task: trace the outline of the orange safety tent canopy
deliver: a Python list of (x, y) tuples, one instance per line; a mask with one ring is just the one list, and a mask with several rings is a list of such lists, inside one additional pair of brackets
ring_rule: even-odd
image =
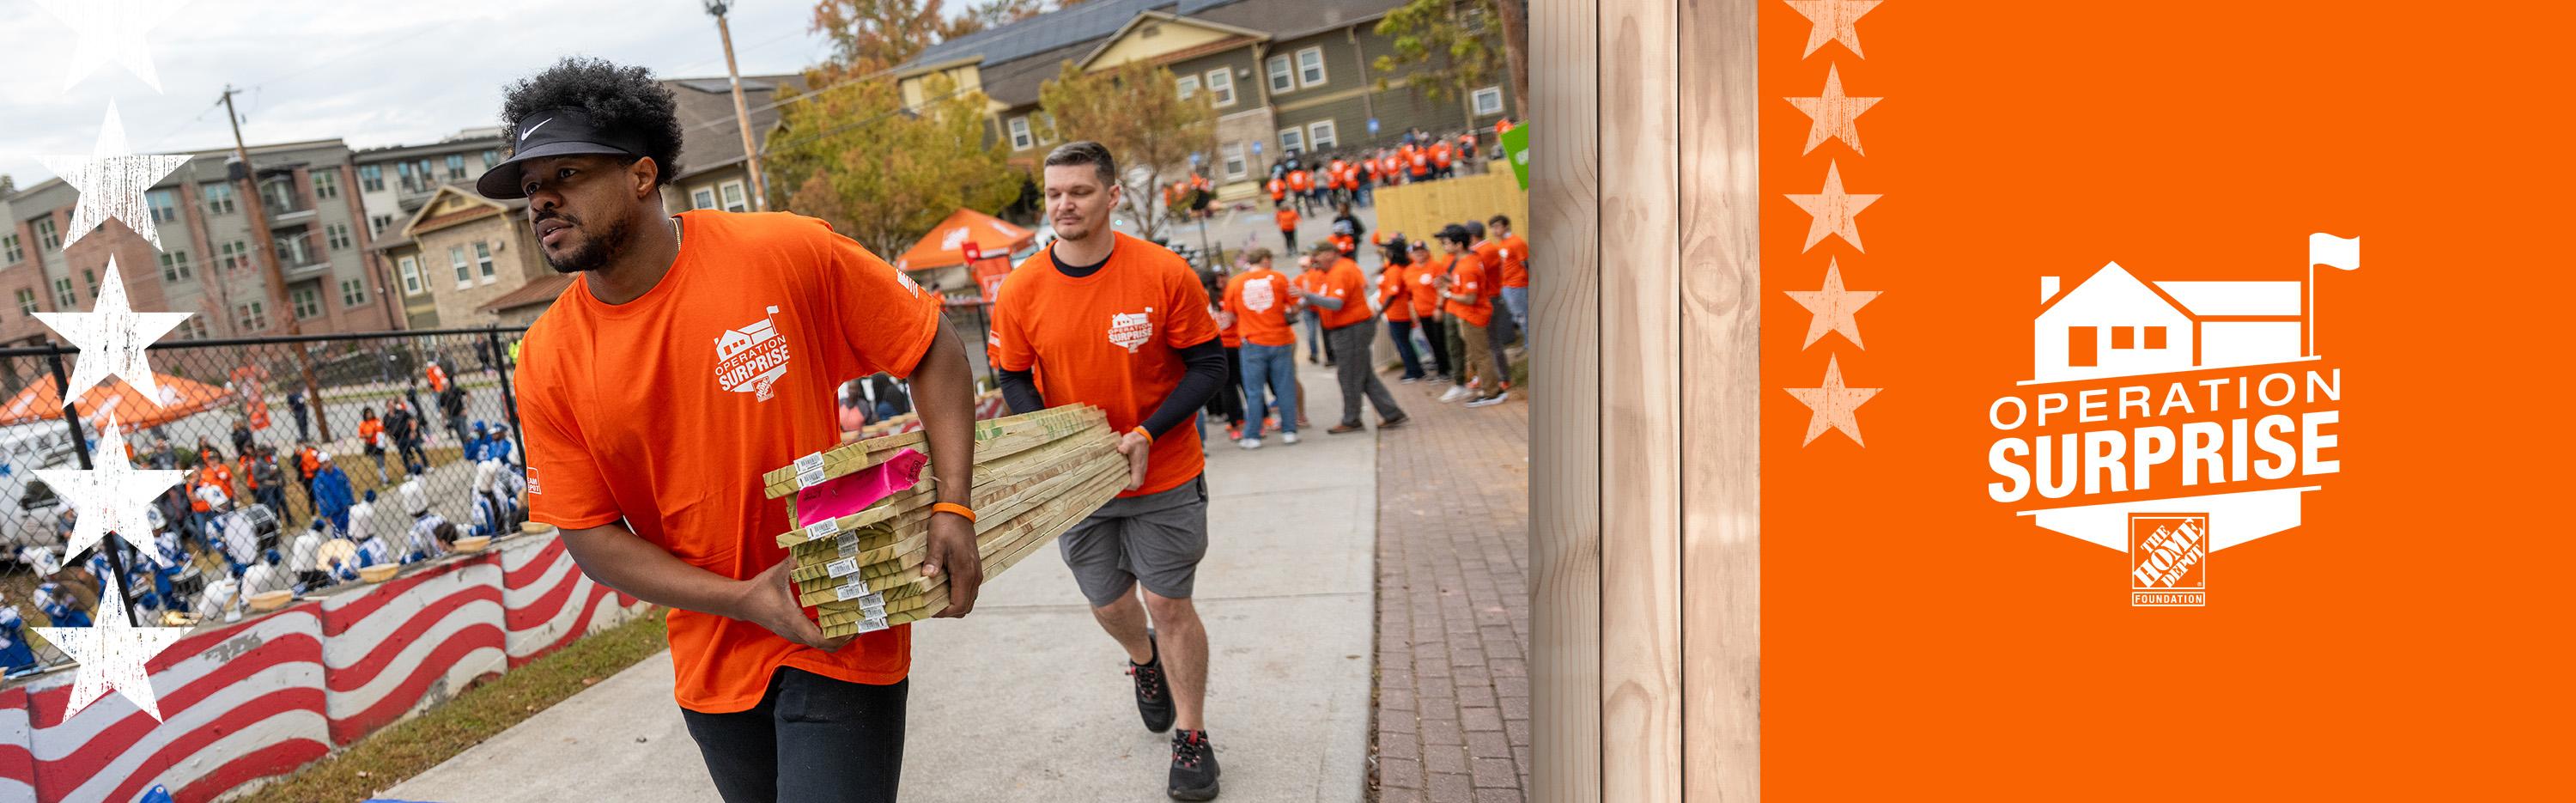
[[(94, 428), (104, 428), (111, 414), (120, 427), (129, 431), (163, 424), (223, 405), (231, 396), (219, 387), (156, 372), (158, 404), (121, 378), (112, 376), (85, 393), (77, 406), (78, 414)], [(60, 389), (52, 377), (44, 377), (0, 405), (0, 426), (62, 418)]]
[(1034, 232), (970, 209), (960, 208), (935, 227), (896, 261), (895, 265), (899, 270), (914, 271), (953, 267), (967, 264), (961, 249), (970, 240), (986, 255), (1010, 255), (1032, 246), (1035, 239)]

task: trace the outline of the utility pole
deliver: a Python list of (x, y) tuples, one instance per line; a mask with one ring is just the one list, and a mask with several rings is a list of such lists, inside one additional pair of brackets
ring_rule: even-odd
[(729, 5), (727, 0), (705, 0), (705, 8), (716, 19), (723, 47), (746, 158), (746, 166), (750, 176), (752, 198), (749, 207), (753, 211), (766, 211), (766, 186), (758, 149), (752, 132), (730, 35), (726, 14)]
[[(239, 127), (239, 120), (233, 104), (233, 96), (240, 91), (226, 85), (222, 98), (236, 146), (235, 157), (241, 167), (241, 180), (247, 191), (243, 199), (255, 240), (259, 243), (257, 258), (264, 267), (270, 287), (268, 297), (273, 309), (286, 318), (288, 336), (301, 336), (300, 320), (287, 299), (288, 294), (283, 269), (276, 256), (273, 238), (267, 227), (262, 197), (259, 191), (257, 172), (251, 161)], [(291, 347), (298, 357), (304, 394), (317, 418), (322, 416), (324, 408), (315, 377), (308, 345), (297, 341)], [(327, 424), (322, 433), (328, 439)]]

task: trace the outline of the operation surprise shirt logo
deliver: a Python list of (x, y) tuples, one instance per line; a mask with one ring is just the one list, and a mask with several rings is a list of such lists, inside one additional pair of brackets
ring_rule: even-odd
[(757, 402), (772, 399), (772, 386), (786, 371), (791, 356), (786, 339), (775, 328), (772, 320), (780, 308), (770, 305), (766, 310), (769, 316), (737, 329), (729, 329), (715, 339), (717, 357), (716, 376), (720, 386), (731, 392), (756, 394)]
[(1151, 319), (1153, 308), (1148, 307), (1141, 313), (1113, 313), (1110, 317), (1108, 340), (1113, 344), (1134, 353), (1145, 343), (1151, 340), (1153, 335), (1153, 325)]
[(1987, 450), (1990, 498), (2032, 518), (2040, 527), (2128, 553), (2132, 606), (2205, 606), (2207, 563), (2215, 551), (2299, 526), (2304, 493), (2323, 489), (2313, 478), (2341, 471), (2335, 450), (2344, 374), (2315, 350), (2314, 267), (2359, 268), (2359, 240), (2317, 234), (2310, 236), (2310, 264), (2304, 281), (2148, 281), (2113, 262), (2063, 291), (2060, 276), (2043, 277), (2035, 322), (2032, 378), (1988, 406), (1988, 425), (2006, 434)]
[(1265, 312), (1271, 308), (1276, 301), (1272, 283), (1266, 279), (1246, 282), (1242, 288), (1242, 303), (1248, 309), (1255, 312)]

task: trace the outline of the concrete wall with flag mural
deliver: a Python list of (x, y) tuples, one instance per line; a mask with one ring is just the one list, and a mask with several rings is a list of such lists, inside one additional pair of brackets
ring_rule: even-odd
[(1528, 231), (1529, 195), (1501, 159), (1488, 162), (1488, 172), (1473, 175), (1461, 174), (1455, 178), (1379, 188), (1374, 197), (1378, 232), (1390, 237), (1400, 234), (1409, 239), (1426, 238), (1447, 224), (1486, 220), (1498, 213), (1508, 216), (1515, 224), (1515, 231)]
[(387, 725), (434, 707), (470, 686), (650, 608), (583, 576), (551, 529), (540, 526), (499, 540), (485, 549), (426, 562), (384, 583), (343, 586), (274, 611), (198, 631), (148, 663), (163, 720), (156, 722), (121, 695), (110, 694), (70, 717), (63, 716), (77, 670), (60, 670), (0, 687), (0, 800), (131, 800), (158, 784), (183, 803), (210, 800), (260, 780), (288, 773)]

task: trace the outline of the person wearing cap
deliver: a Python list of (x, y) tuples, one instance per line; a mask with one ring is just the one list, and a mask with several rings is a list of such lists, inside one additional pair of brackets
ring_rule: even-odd
[(329, 520), (335, 528), (345, 532), (350, 526), (349, 512), (354, 504), (351, 481), (332, 459), (330, 453), (323, 452), (318, 455), (319, 465), (314, 486), (317, 516)]
[(551, 525), (587, 575), (620, 592), (667, 607), (676, 704), (725, 800), (892, 800), (898, 783), (911, 651), (911, 627), (876, 624), (855, 637), (828, 637), (794, 593), (789, 552), (774, 537), (798, 525), (759, 488), (761, 474), (840, 443), (833, 389), (842, 379), (884, 372), (910, 379), (935, 479), (922, 572), (947, 580), (946, 617), (973, 610), (982, 572), (973, 525), (973, 380), (965, 346), (944, 318), (942, 300), (821, 220), (785, 212), (664, 211), (662, 194), (681, 173), (682, 127), (671, 91), (644, 69), (574, 56), (506, 88), (500, 118), (513, 153), (481, 176), (474, 189), (489, 199), (522, 199), (544, 263), (576, 279), (523, 336), (514, 379), (532, 519)]
[(1362, 397), (1379, 412), (1379, 429), (1399, 427), (1409, 419), (1377, 375), (1371, 354), (1377, 330), (1376, 317), (1368, 303), (1366, 282), (1355, 262), (1341, 256), (1335, 243), (1318, 243), (1308, 257), (1313, 263), (1326, 266), (1319, 291), (1297, 290), (1300, 301), (1317, 310), (1327, 342), (1338, 356), (1336, 371), (1344, 406), (1340, 423), (1326, 430), (1328, 434), (1344, 434), (1363, 431)]
[(1042, 160), (1043, 210), (1059, 238), (1004, 280), (992, 323), (995, 364), (1004, 396), (1014, 413), (1087, 403), (1104, 411), (1131, 466), (1126, 489), (1059, 537), (1058, 548), (1100, 627), (1126, 652), (1140, 719), (1150, 732), (1173, 731), (1167, 793), (1178, 800), (1211, 800), (1217, 793), (1218, 771), (1203, 712), (1209, 637), (1192, 600), (1197, 567), (1208, 551), (1206, 459), (1192, 421), (1228, 375), (1225, 357), (1205, 290), (1190, 267), (1171, 251), (1111, 230), (1111, 212), (1121, 197), (1116, 160), (1099, 142), (1077, 141), (1058, 146)]

